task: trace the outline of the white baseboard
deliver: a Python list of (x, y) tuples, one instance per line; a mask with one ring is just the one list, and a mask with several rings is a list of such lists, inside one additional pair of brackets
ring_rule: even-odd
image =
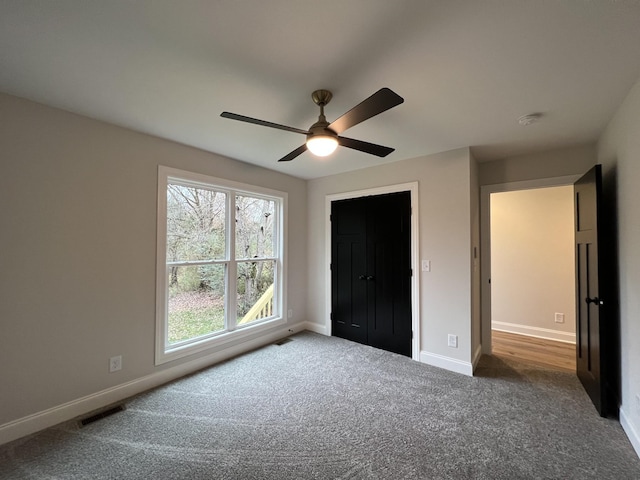
[(619, 417), (620, 423), (622, 427), (630, 441), (635, 451), (640, 459), (640, 435), (639, 430), (635, 428), (631, 422), (629, 417), (625, 413), (624, 409), (620, 408), (619, 413)]
[(492, 321), (492, 329), (494, 330), (524, 335), (539, 338), (575, 344), (576, 342), (576, 338), (575, 333), (564, 332), (562, 331), (516, 324), (506, 322)]
[(313, 322), (305, 322), (304, 325), (306, 330), (310, 331), (324, 335), (329, 335), (326, 326)]
[(424, 351), (420, 351), (420, 362), (441, 368), (451, 371), (469, 376), (473, 376), (473, 366), (470, 362), (466, 362), (437, 354)]
[(200, 358), (163, 370), (133, 380), (71, 401), (25, 417), (0, 425), (0, 445), (31, 434), (126, 399), (130, 397), (233, 357), (276, 341), (291, 334), (300, 332), (307, 329), (308, 322), (300, 322), (293, 325), (288, 325), (246, 342), (225, 348)]

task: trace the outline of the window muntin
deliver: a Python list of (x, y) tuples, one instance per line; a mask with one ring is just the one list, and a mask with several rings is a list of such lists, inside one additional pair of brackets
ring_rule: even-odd
[(158, 293), (156, 355), (156, 363), (161, 363), (203, 350), (274, 322), (284, 322), (283, 312), (284, 211), (286, 207), (286, 194), (180, 171), (166, 167), (159, 167), (158, 242)]

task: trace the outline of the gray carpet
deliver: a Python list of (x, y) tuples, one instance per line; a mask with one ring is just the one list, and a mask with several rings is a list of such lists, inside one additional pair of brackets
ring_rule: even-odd
[(474, 379), (415, 362), (404, 357), (335, 338), (304, 332), (282, 346), (272, 345), (231, 360), (129, 400), (126, 410), (80, 429), (73, 421), (0, 447), (0, 479), (470, 479), (640, 479), (640, 462), (617, 421), (600, 418), (576, 379), (570, 374), (484, 357)]

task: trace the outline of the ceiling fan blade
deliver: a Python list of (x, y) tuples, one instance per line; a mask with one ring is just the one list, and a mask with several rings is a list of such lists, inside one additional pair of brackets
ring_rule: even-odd
[(338, 143), (342, 146), (360, 151), (380, 157), (385, 157), (396, 149), (371, 143), (344, 137), (338, 137)]
[(306, 144), (304, 144), (299, 147), (293, 151), (278, 160), (278, 162), (283, 162), (290, 161), (297, 157), (301, 154), (305, 152), (307, 148)]
[(300, 129), (279, 124), (241, 115), (228, 112), (224, 111), (226, 112), (222, 112), (221, 117), (245, 122), (263, 126), (265, 126), (282, 130), (306, 135), (310, 132)]
[(379, 114), (404, 102), (404, 99), (387, 87), (381, 89), (344, 114), (327, 127), (339, 134), (352, 127), (370, 118)]

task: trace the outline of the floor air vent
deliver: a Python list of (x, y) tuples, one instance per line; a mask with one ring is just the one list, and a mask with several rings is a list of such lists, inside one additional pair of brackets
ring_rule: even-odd
[(79, 426), (83, 427), (97, 421), (125, 410), (124, 405), (120, 404), (100, 412), (92, 415), (79, 421)]
[(285, 338), (283, 339), (282, 339), (277, 342), (275, 342), (275, 345), (280, 346), (290, 342), (293, 341), (291, 338)]

